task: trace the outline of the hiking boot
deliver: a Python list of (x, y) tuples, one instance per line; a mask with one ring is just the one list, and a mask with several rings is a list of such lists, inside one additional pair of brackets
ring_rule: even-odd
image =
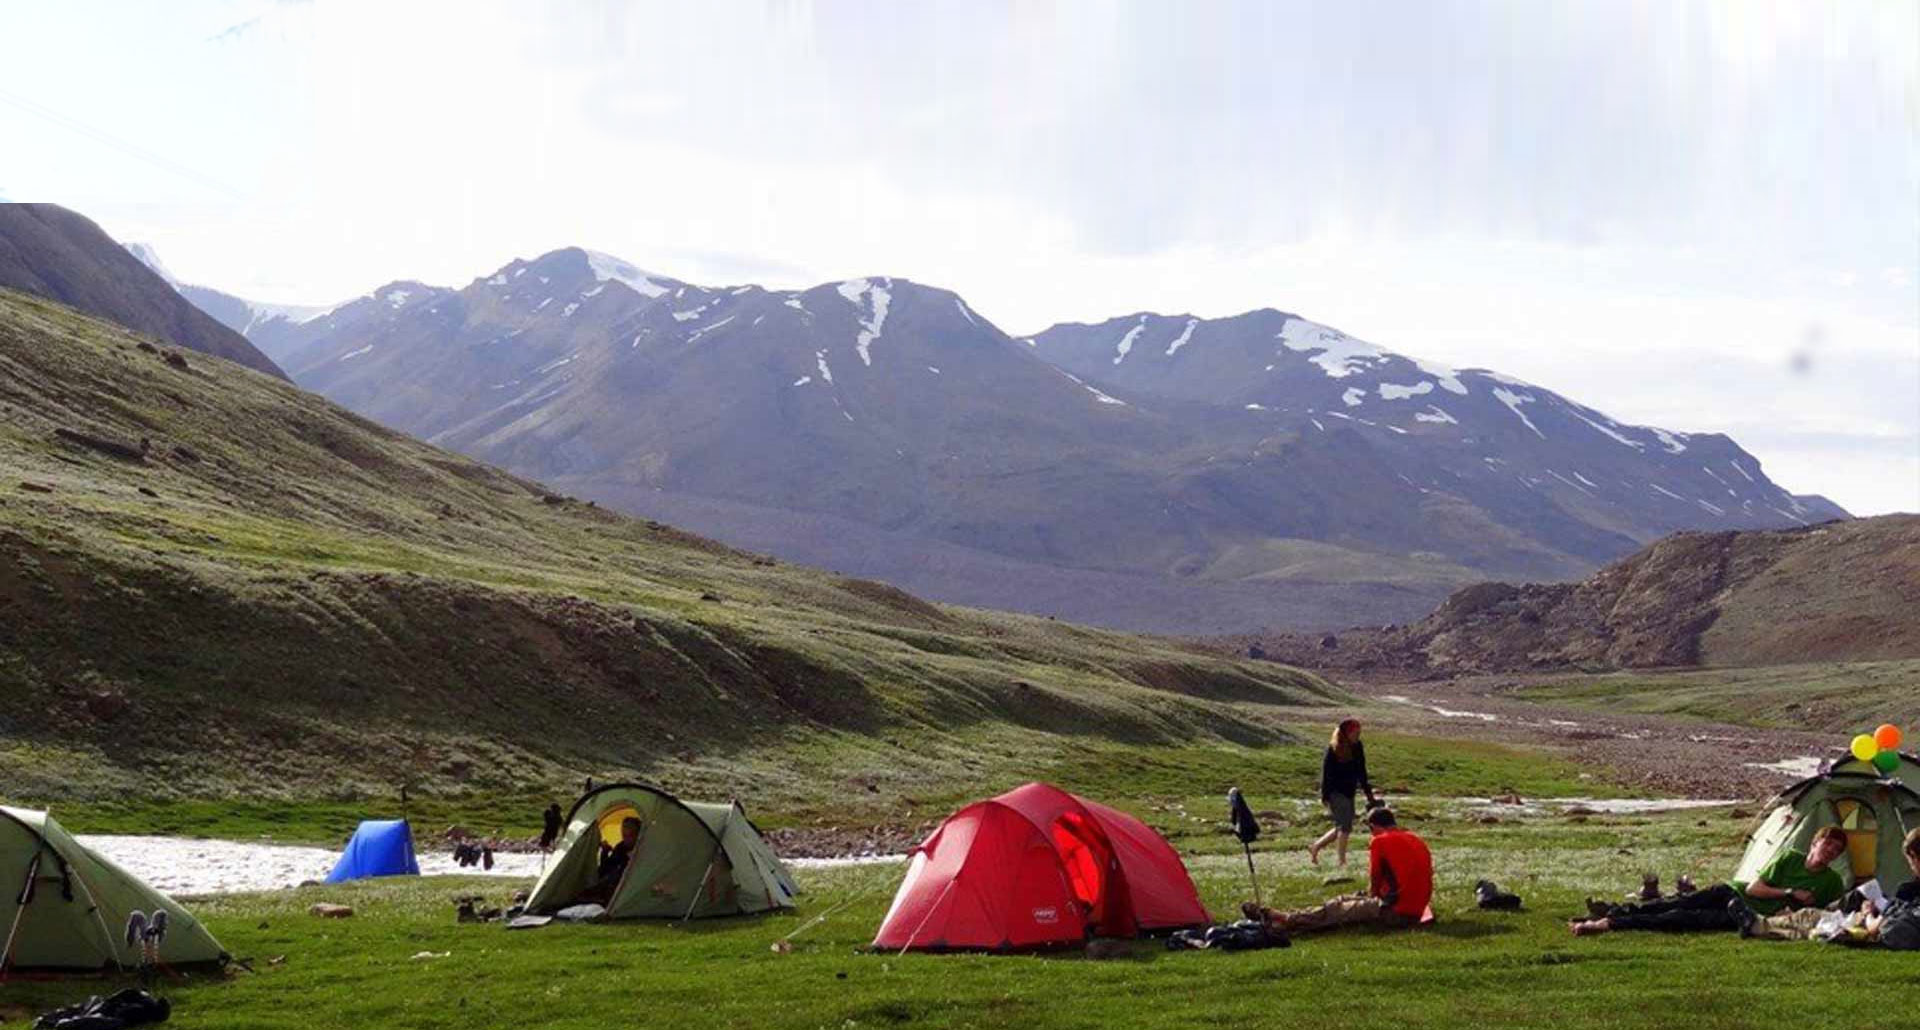
[(1585, 900), (1585, 905), (1589, 919), (1598, 919), (1605, 918), (1611, 913), (1612, 905), (1590, 897)]
[(1740, 937), (1744, 939), (1754, 938), (1759, 928), (1760, 918), (1743, 897), (1736, 896), (1728, 905), (1728, 911), (1735, 921)]
[(1696, 892), (1697, 888), (1691, 876), (1683, 874), (1677, 878), (1675, 885), (1676, 894), (1682, 896), (1690, 895)]
[(1658, 875), (1654, 873), (1648, 873), (1644, 875), (1642, 888), (1639, 893), (1640, 900), (1644, 902), (1658, 901), (1661, 897)]

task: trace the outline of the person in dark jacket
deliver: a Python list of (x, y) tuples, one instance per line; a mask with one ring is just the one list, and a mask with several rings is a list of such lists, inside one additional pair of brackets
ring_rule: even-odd
[(1320, 781), (1320, 797), (1332, 820), (1333, 827), (1308, 847), (1310, 862), (1318, 866), (1320, 852), (1330, 844), (1336, 846), (1338, 863), (1343, 870), (1346, 866), (1349, 841), (1355, 821), (1357, 791), (1364, 791), (1370, 808), (1378, 804), (1368, 777), (1364, 747), (1361, 741), (1361, 725), (1357, 719), (1348, 719), (1341, 722), (1334, 732), (1324, 756)]
[(555, 803), (550, 805), (543, 813), (543, 830), (538, 844), (542, 851), (550, 851), (562, 832), (564, 825), (564, 818), (559, 805)]

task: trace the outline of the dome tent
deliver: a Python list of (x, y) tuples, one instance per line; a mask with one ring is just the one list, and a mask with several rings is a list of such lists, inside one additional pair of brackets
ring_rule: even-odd
[(622, 782), (598, 787), (575, 802), (553, 859), (529, 896), (525, 911), (546, 916), (573, 905), (583, 891), (594, 885), (601, 848), (619, 842), (624, 821), (638, 818), (641, 828), (638, 846), (605, 904), (607, 918), (694, 918), (754, 913), (791, 907), (798, 891), (790, 875), (738, 802), (723, 804), (685, 802), (655, 787)]
[(1920, 824), (1920, 759), (1911, 753), (1899, 753), (1899, 763), (1887, 773), (1849, 754), (1827, 761), (1820, 772), (1781, 791), (1768, 804), (1749, 837), (1748, 847), (1732, 879), (1748, 883), (1781, 853), (1790, 850), (1807, 851), (1813, 835), (1826, 826), (1838, 826), (1848, 835), (1848, 859), (1837, 864), (1850, 885), (1877, 878), (1888, 894), (1912, 878), (1901, 852), (1904, 836)]
[(416, 876), (420, 874), (414, 850), (410, 824), (404, 820), (368, 820), (360, 823), (347, 843), (339, 860), (326, 878), (326, 883), (339, 883), (362, 878), (409, 875)]
[(1093, 936), (1122, 936), (1201, 925), (1211, 921), (1181, 860), (1166, 840), (1135, 818), (1045, 784), (1033, 783), (959, 810), (912, 853), (907, 874), (873, 942), (874, 948), (939, 950), (1036, 948), (1074, 944)]
[(126, 929), (131, 912), (165, 912), (169, 926), (157, 952), (160, 961), (171, 967), (225, 962), (227, 956), (218, 941), (186, 910), (150, 886), (79, 843), (46, 813), (0, 806), (0, 936), (0, 978), (15, 969), (92, 972), (108, 968), (133, 969), (141, 964), (141, 944), (126, 942)]

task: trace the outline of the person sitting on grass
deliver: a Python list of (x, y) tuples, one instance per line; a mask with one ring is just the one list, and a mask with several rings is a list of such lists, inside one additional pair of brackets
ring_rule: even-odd
[(1846, 834), (1837, 827), (1828, 826), (1816, 833), (1806, 854), (1791, 849), (1778, 856), (1750, 883), (1719, 884), (1690, 894), (1643, 904), (1607, 905), (1589, 901), (1589, 919), (1570, 921), (1569, 928), (1578, 937), (1618, 930), (1639, 930), (1665, 932), (1736, 930), (1741, 924), (1741, 912), (1748, 907), (1761, 916), (1772, 916), (1787, 908), (1825, 908), (1845, 894), (1846, 884), (1832, 863), (1847, 851)]
[(1333, 823), (1332, 827), (1308, 847), (1309, 861), (1317, 867), (1321, 851), (1331, 844), (1336, 846), (1338, 866), (1345, 870), (1348, 846), (1356, 815), (1355, 792), (1364, 789), (1370, 808), (1378, 805), (1368, 777), (1365, 750), (1361, 738), (1361, 725), (1358, 720), (1349, 718), (1339, 723), (1324, 754), (1320, 785), (1320, 798)]
[(1369, 891), (1364, 894), (1349, 894), (1332, 898), (1316, 908), (1288, 912), (1278, 911), (1249, 902), (1242, 905), (1243, 915), (1279, 932), (1293, 934), (1365, 925), (1399, 928), (1412, 927), (1431, 918), (1430, 905), (1433, 887), (1433, 868), (1430, 850), (1420, 836), (1399, 827), (1393, 811), (1377, 807), (1368, 813), (1367, 822), (1371, 838), (1369, 849)]
[(1748, 905), (1739, 912), (1741, 937), (1767, 940), (1809, 940), (1822, 938), (1847, 941), (1878, 942), (1893, 950), (1920, 950), (1920, 828), (1915, 828), (1903, 840), (1902, 851), (1909, 873), (1908, 880), (1890, 895), (1881, 889), (1877, 903), (1871, 897), (1864, 899), (1860, 909), (1833, 931), (1823, 935), (1820, 926), (1835, 914), (1822, 909), (1800, 909), (1763, 917)]

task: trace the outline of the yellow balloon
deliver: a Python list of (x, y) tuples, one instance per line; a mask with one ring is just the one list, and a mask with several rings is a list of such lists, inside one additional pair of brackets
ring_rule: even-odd
[(1871, 761), (1880, 749), (1873, 736), (1864, 733), (1853, 738), (1850, 750), (1854, 757), (1864, 762)]

